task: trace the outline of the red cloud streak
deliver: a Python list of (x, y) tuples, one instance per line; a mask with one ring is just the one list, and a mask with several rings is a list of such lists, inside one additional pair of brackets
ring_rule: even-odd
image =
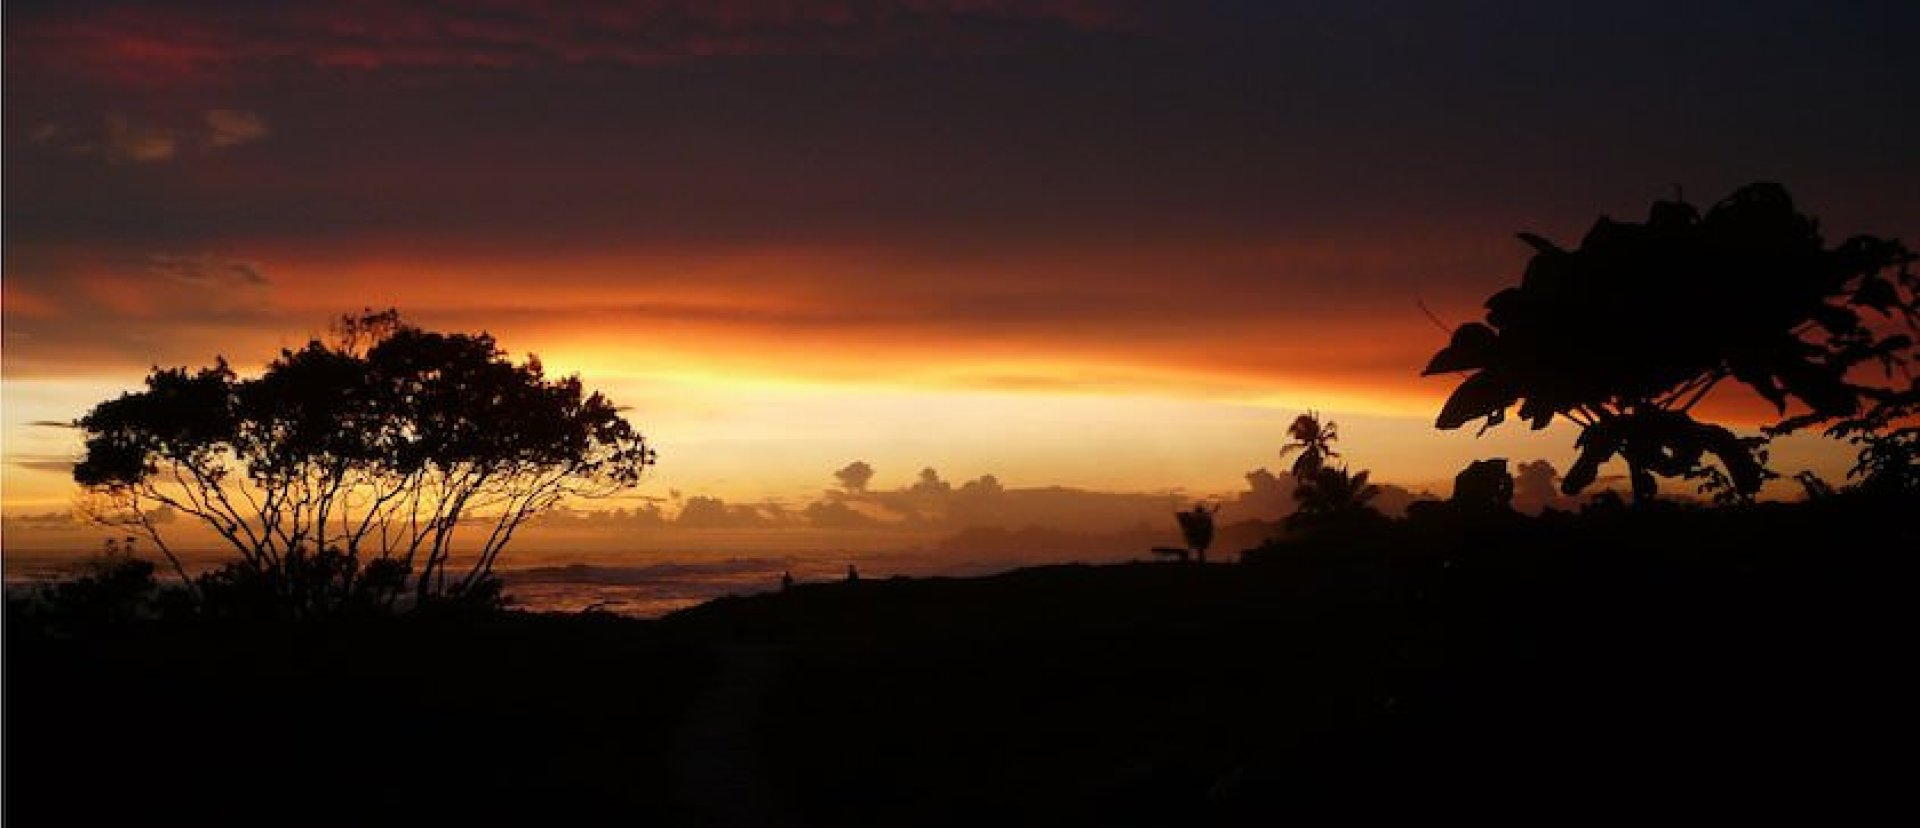
[(498, 0), (480, 3), (172, 4), (121, 3), (102, 8), (60, 4), (47, 11), (9, 15), (8, 69), (77, 72), (114, 85), (152, 87), (216, 83), (241, 70), (499, 68), (580, 64), (645, 65), (721, 56), (871, 55), (907, 52), (974, 52), (999, 48), (996, 34), (1019, 27), (1051, 27), (1085, 31), (1124, 28), (1128, 19), (1112, 4), (1089, 0), (906, 0), (890, 2), (723, 0), (659, 0), (554, 4)]

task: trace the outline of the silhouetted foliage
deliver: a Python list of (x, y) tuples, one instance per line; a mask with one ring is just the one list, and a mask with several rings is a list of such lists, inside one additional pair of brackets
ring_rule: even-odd
[[(1697, 464), (1694, 468), (1681, 474), (1687, 479), (1699, 481), (1695, 491), (1717, 505), (1749, 504), (1755, 501), (1758, 486), (1745, 487), (1723, 467), (1709, 464)], [(1769, 459), (1768, 438), (1764, 436), (1735, 438), (1752, 459), (1759, 478), (1762, 482), (1781, 476), (1767, 467)]]
[(1213, 542), (1215, 533), (1215, 516), (1219, 507), (1208, 508), (1205, 504), (1197, 504), (1190, 510), (1177, 512), (1176, 517), (1186, 545), (1199, 563), (1206, 564), (1206, 555)]
[[(389, 311), (343, 318), (332, 338), (282, 352), (257, 379), (238, 379), (225, 360), (197, 371), (157, 368), (146, 380), (147, 389), (101, 403), (77, 422), (86, 439), (86, 456), (74, 469), (74, 479), (99, 498), (95, 518), (145, 533), (185, 577), (153, 514), (160, 506), (191, 517), (226, 541), (241, 560), (196, 582), (206, 598), (223, 597), (222, 605), (301, 616), (393, 603), (411, 579), (414, 600), (496, 600), (493, 566), (522, 523), (566, 498), (602, 496), (634, 485), (655, 454), (606, 397), (584, 391), (577, 377), (548, 380), (537, 358), (514, 364), (487, 334), (446, 334), (419, 329)], [(464, 527), (479, 535), (464, 548), (457, 573), (454, 541)]]
[(1861, 446), (1856, 465), (1849, 474), (1864, 491), (1911, 494), (1920, 491), (1920, 427), (1905, 427), (1882, 434), (1866, 433), (1855, 438)]
[(1511, 509), (1515, 487), (1514, 478), (1508, 470), (1505, 457), (1485, 460), (1474, 461), (1456, 475), (1450, 504), (1458, 509), (1479, 512), (1497, 512)]
[(1730, 491), (1743, 497), (1758, 490), (1765, 470), (1750, 444), (1722, 427), (1695, 421), (1689, 411), (1719, 383), (1731, 377), (1770, 401), (1784, 417), (1790, 404), (1807, 410), (1776, 425), (1779, 432), (1855, 416), (1889, 392), (1855, 382), (1854, 369), (1876, 363), (1891, 376), (1913, 358), (1913, 337), (1883, 328), (1920, 328), (1920, 284), (1910, 268), (1915, 256), (1897, 241), (1859, 235), (1829, 249), (1814, 220), (1798, 212), (1782, 186), (1754, 183), (1702, 214), (1684, 200), (1657, 201), (1645, 223), (1618, 222), (1603, 216), (1573, 251), (1528, 232), (1519, 237), (1536, 250), (1521, 283), (1488, 299), (1486, 322), (1461, 325), (1425, 369), (1425, 374), (1471, 372), (1446, 401), (1435, 425), (1450, 430), (1480, 418), (1488, 428), (1503, 422), (1510, 407), (1538, 430), (1558, 415), (1580, 425), (1579, 455), (1562, 480), (1566, 493), (1577, 493), (1595, 480), (1600, 464), (1618, 455), (1626, 462), (1637, 503), (1656, 494), (1655, 477), (1694, 473), (1709, 454), (1719, 459)]
[(1380, 488), (1369, 483), (1370, 472), (1351, 472), (1347, 467), (1327, 465), (1329, 460), (1341, 456), (1332, 446), (1338, 439), (1337, 423), (1322, 420), (1317, 412), (1309, 411), (1296, 417), (1287, 428), (1290, 441), (1280, 450), (1281, 459), (1297, 454), (1291, 472), (1295, 479), (1292, 495), (1297, 509), (1285, 519), (1286, 528), (1292, 529), (1349, 525), (1381, 516), (1367, 504), (1380, 493)]
[(1920, 378), (1913, 378), (1905, 388), (1876, 393), (1872, 406), (1858, 416), (1844, 419), (1831, 425), (1826, 432), (1828, 436), (1846, 440), (1858, 448), (1855, 464), (1848, 474), (1853, 489), (1876, 494), (1912, 494), (1920, 491), (1920, 424)]
[(1379, 487), (1369, 483), (1370, 471), (1351, 472), (1347, 467), (1323, 466), (1301, 480), (1292, 493), (1298, 508), (1284, 520), (1288, 529), (1349, 525), (1385, 519), (1368, 504), (1380, 491)]
[(1829, 504), (1765, 503), (1733, 511), (1662, 502), (1654, 507), (1497, 518), (1377, 522), (1363, 533), (1303, 532), (1271, 546), (1247, 566), (1053, 566), (976, 579), (906, 579), (715, 602), (665, 621), (735, 640), (762, 636), (788, 644), (792, 660), (764, 718), (774, 772), (786, 776), (797, 823), (982, 825), (1008, 821), (1054, 825), (1274, 825), (1464, 817), (1518, 823), (1565, 810), (1760, 815), (1786, 798), (1816, 810), (1898, 802), (1908, 786), (1875, 748), (1900, 713), (1901, 592), (1914, 529), (1897, 509), (1848, 494)]
[(1331, 459), (1338, 458), (1340, 454), (1331, 447), (1338, 438), (1338, 424), (1331, 421), (1323, 421), (1317, 412), (1309, 411), (1296, 417), (1288, 427), (1288, 435), (1292, 441), (1282, 447), (1279, 456), (1283, 459), (1298, 454), (1291, 469), (1294, 476), (1303, 480), (1309, 479)]
[(601, 614), (500, 613), (452, 619), (435, 610), (399, 618), (332, 618), (309, 622), (206, 623), (199, 617), (149, 621), (81, 636), (34, 624), (8, 625), (8, 641), (7, 824), (105, 825), (158, 823), (193, 826), (588, 825), (616, 814), (649, 825), (688, 824), (673, 814), (672, 733), (708, 677), (707, 658), (695, 648), (652, 634), (647, 625)]
[(28, 589), (18, 596), (9, 596), (8, 610), (38, 628), (65, 635), (82, 634), (117, 627), (156, 615), (161, 588), (155, 578), (155, 564), (122, 551), (116, 543), (107, 553), (81, 562), (70, 576), (57, 582)]
[[(1490, 527), (1522, 519), (1521, 513), (1513, 508), (1518, 486), (1516, 479), (1509, 471), (1506, 458), (1472, 461), (1455, 476), (1452, 494), (1446, 501), (1430, 500), (1409, 504), (1403, 523), (1424, 527), (1428, 531), (1457, 534), (1483, 531)], [(1550, 485), (1551, 466), (1543, 462), (1522, 464), (1522, 469), (1531, 475), (1531, 486), (1540, 487), (1544, 475)]]

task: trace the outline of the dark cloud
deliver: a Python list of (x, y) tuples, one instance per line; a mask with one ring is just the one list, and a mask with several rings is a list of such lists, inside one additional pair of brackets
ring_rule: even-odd
[[(1247, 521), (1276, 522), (1293, 513), (1298, 508), (1294, 498), (1297, 482), (1291, 473), (1274, 473), (1264, 467), (1245, 474), (1247, 489), (1241, 492), (1232, 500), (1222, 504), (1218, 520), (1223, 524)], [(1410, 504), (1435, 497), (1427, 492), (1418, 492), (1390, 483), (1377, 483), (1379, 494), (1368, 504), (1387, 515), (1397, 517), (1405, 514)]]
[(928, 466), (920, 471), (914, 483), (908, 488), (907, 493), (914, 496), (932, 498), (942, 498), (952, 493), (952, 485), (941, 478), (938, 471)]
[(708, 496), (693, 496), (685, 501), (674, 522), (675, 528), (688, 529), (763, 529), (776, 527), (788, 522), (787, 517), (778, 507), (767, 505), (730, 505), (720, 498)]
[(801, 512), (801, 516), (812, 529), (873, 529), (886, 525), (881, 521), (848, 505), (844, 500), (830, 499), (812, 502)]
[(102, 115), (98, 128), (82, 130), (50, 123), (35, 127), (34, 137), (36, 144), (82, 157), (96, 157), (111, 163), (143, 163), (170, 160), (179, 149), (180, 137), (172, 130), (148, 124), (138, 123), (120, 114)]
[(646, 502), (635, 508), (619, 507), (608, 509), (580, 509), (564, 506), (540, 514), (534, 518), (537, 525), (554, 528), (581, 528), (612, 533), (667, 528), (671, 524), (657, 502)]
[(148, 272), (161, 277), (197, 287), (226, 289), (267, 286), (271, 284), (257, 263), (225, 258), (208, 254), (190, 256), (162, 255), (149, 257)]
[[(1049, 531), (1104, 536), (1117, 532), (1172, 532), (1174, 512), (1192, 506), (1193, 496), (1177, 492), (1117, 492), (1056, 486), (1009, 488), (989, 473), (954, 486), (931, 467), (922, 469), (910, 484), (887, 490), (834, 490), (794, 511), (772, 504), (730, 504), (720, 498), (702, 495), (686, 498), (677, 517), (664, 525), (680, 529), (797, 529), (953, 533), (971, 529), (1020, 530), (1036, 527)], [(1248, 489), (1221, 502), (1221, 524), (1259, 523), (1269, 531), (1295, 509), (1293, 477), (1259, 469), (1247, 474)], [(1410, 503), (1433, 496), (1385, 483), (1372, 505), (1391, 516), (1403, 515)]]
[(205, 152), (229, 148), (263, 139), (270, 131), (260, 115), (240, 110), (215, 109), (201, 112), (188, 124), (176, 125), (137, 119), (118, 112), (100, 115), (96, 124), (64, 124), (49, 121), (36, 124), (29, 135), (34, 146), (81, 158), (99, 159), (112, 164), (143, 164), (173, 160), (189, 150)]
[(1616, 474), (1600, 475), (1592, 489), (1580, 495), (1566, 495), (1561, 490), (1561, 475), (1554, 465), (1545, 458), (1519, 463), (1513, 471), (1514, 485), (1513, 509), (1533, 515), (1549, 508), (1573, 512), (1603, 492), (1621, 490), (1626, 477)]
[(1235, 500), (1222, 506), (1220, 519), (1223, 523), (1238, 520), (1278, 521), (1294, 510), (1293, 491), (1295, 487), (1294, 478), (1289, 474), (1276, 474), (1265, 468), (1260, 468), (1245, 474), (1247, 489), (1239, 494)]
[(1118, 4), (1087, 0), (913, 0), (906, 2), (846, 3), (838, 0), (768, 3), (751, 0), (605, 0), (557, 5), (527, 2), (302, 5), (246, 2), (186, 3), (11, 4), (9, 11), (10, 50), (25, 52), (25, 63), (58, 54), (75, 61), (74, 69), (114, 83), (153, 88), (189, 83), (231, 82), (237, 73), (264, 71), (367, 72), (446, 69), (498, 71), (544, 66), (658, 65), (730, 57), (800, 55), (858, 56), (899, 52), (966, 52), (1004, 49), (1008, 38), (1050, 28), (1107, 29), (1121, 26)]
[(91, 523), (77, 518), (71, 511), (46, 511), (48, 512), (6, 515), (2, 520), (9, 529), (14, 531), (23, 530), (75, 531), (94, 527)]
[(856, 493), (865, 491), (874, 475), (874, 470), (871, 465), (863, 461), (854, 461), (834, 472), (834, 476), (841, 486), (849, 492)]
[[(716, 340), (831, 346), (862, 359), (891, 345), (959, 362), (954, 382), (1007, 389), (1104, 392), (1166, 381), (1148, 368), (1215, 372), (1182, 390), (1273, 388), (1307, 374), (1364, 387), (1406, 383), (1440, 339), (1412, 303), (1425, 299), (1444, 320), (1474, 318), (1479, 301), (1516, 277), (1525, 257), (1512, 231), (1576, 238), (1599, 212), (1636, 213), (1677, 181), (1702, 200), (1754, 179), (1782, 180), (1832, 228), (1899, 236), (1920, 235), (1919, 107), (1888, 105), (1911, 95), (1916, 3), (1625, 2), (1580, 15), (1550, 4), (923, 1), (858, 3), (308, 4), (213, 2), (8, 3), (4, 140), (8, 371), (48, 372), (76, 364), (204, 361), (217, 351), (265, 352), (336, 311), (392, 295), (410, 312), (539, 319), (557, 329), (591, 318), (627, 330), (706, 326)], [(149, 273), (155, 251), (272, 263), (275, 289), (311, 303), (293, 311), (202, 291), (122, 284)], [(980, 359), (1007, 353), (1101, 364), (1109, 370), (1030, 372)], [(353, 278), (366, 264), (395, 261), (414, 269)], [(231, 283), (254, 284), (243, 272), (208, 262)]]
[(1559, 489), (1560, 475), (1552, 463), (1544, 459), (1519, 463), (1514, 472), (1514, 508), (1523, 512), (1536, 513), (1545, 507), (1556, 504), (1563, 497)]
[(928, 532), (949, 532), (968, 527), (1016, 528), (1039, 526), (1068, 531), (1099, 532), (1168, 520), (1182, 498), (1171, 494), (1106, 492), (1064, 487), (1006, 488), (995, 475), (984, 475), (955, 485), (930, 466), (921, 470), (910, 484), (889, 490), (834, 491), (797, 513), (809, 526), (822, 529), (909, 529)]
[(225, 109), (213, 109), (202, 112), (203, 131), (197, 136), (205, 146), (213, 149), (237, 146), (264, 139), (270, 131), (264, 119), (257, 114), (241, 110)]
[[(1053, 242), (1232, 241), (1371, 237), (1382, 247), (1406, 243), (1406, 227), (1484, 230), (1494, 240), (1534, 222), (1578, 224), (1609, 204), (1636, 207), (1675, 180), (1714, 193), (1756, 177), (1781, 178), (1891, 221), (1914, 218), (1903, 196), (1916, 181), (1900, 160), (1920, 129), (1908, 108), (1874, 106), (1907, 86), (1898, 31), (1912, 30), (1916, 13), (1893, 8), (1801, 18), (1771, 4), (1739, 5), (1740, 32), (1715, 33), (1729, 6), (1625, 7), (1576, 28), (1548, 10), (1503, 10), (1496, 28), (1470, 7), (1388, 4), (1309, 11), (1202, 3), (1128, 24), (1126, 37), (1109, 36), (1096, 15), (1042, 4), (932, 3), (889, 13), (884, 2), (824, 30), (912, 29), (911, 20), (975, 22), (988, 40), (1027, 43), (1004, 27), (1045, 20), (1060, 42), (990, 57), (943, 56), (922, 47), (839, 59), (795, 46), (778, 57), (568, 69), (561, 50), (519, 47), (576, 17), (617, 44), (677, 26), (791, 30), (804, 43), (833, 11), (640, 7), (616, 25), (593, 21), (614, 13), (410, 8), (395, 25), (362, 8), (300, 16), (271, 3), (196, 13), (164, 6), (131, 16), (144, 41), (192, 40), (194, 48), (132, 50), (198, 63), (260, 62), (220, 86), (221, 107), (273, 112), (274, 146), (201, 181), (94, 179), (65, 203), (51, 169), (20, 178), (42, 202), (8, 217), (19, 232), (51, 233), (110, 222), (115, 233), (182, 234), (209, 227), (242, 237), (520, 246), (885, 241), (953, 254)], [(299, 67), (303, 39), (342, 40), (377, 57), (384, 41), (470, 41), (512, 59), (399, 45), (394, 62), (431, 56), (450, 65), (425, 82), (374, 81)], [(27, 14), (11, 11), (9, 65), (73, 67), (77, 54), (120, 54), (90, 41), (53, 40), (23, 51), (53, 19), (86, 16), (90, 33), (117, 29), (102, 9), (63, 4)], [(21, 114), (115, 101), (114, 87), (80, 91), (53, 70), (9, 78), (9, 110)], [(1771, 49), (1825, 57), (1777, 70)]]
[[(269, 357), (292, 336), (323, 332), (331, 313), (280, 310), (274, 306), (276, 287), (260, 262), (208, 253), (183, 254), (125, 250), (9, 243), (4, 252), (8, 294), (3, 319), (9, 335), (23, 339), (6, 350), (6, 371), (9, 377), (60, 375), (98, 371), (141, 372), (153, 365), (209, 364), (216, 355), (227, 354), (243, 362)], [(336, 312), (362, 305), (344, 298)]]

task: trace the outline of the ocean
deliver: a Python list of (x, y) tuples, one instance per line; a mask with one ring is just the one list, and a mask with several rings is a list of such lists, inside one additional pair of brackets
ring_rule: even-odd
[[(851, 565), (863, 579), (877, 578), (981, 575), (1046, 561), (1000, 557), (962, 560), (917, 548), (890, 550), (823, 548), (750, 549), (744, 547), (591, 552), (541, 551), (523, 555), (510, 552), (497, 567), (512, 609), (547, 612), (603, 611), (636, 618), (654, 618), (720, 597), (762, 593), (780, 590), (783, 574), (790, 574), (798, 584), (845, 580)], [(80, 570), (88, 556), (69, 551), (7, 551), (0, 557), (9, 593), (70, 576)], [(195, 574), (230, 559), (213, 553), (183, 553), (183, 563)], [(141, 552), (139, 556), (157, 561), (162, 579), (178, 580), (159, 556)]]

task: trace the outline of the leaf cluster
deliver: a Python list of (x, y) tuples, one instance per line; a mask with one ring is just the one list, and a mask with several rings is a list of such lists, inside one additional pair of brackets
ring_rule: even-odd
[(1566, 491), (1576, 492), (1592, 481), (1598, 464), (1620, 454), (1636, 472), (1636, 493), (1656, 475), (1671, 476), (1693, 471), (1705, 453), (1720, 457), (1737, 489), (1751, 491), (1762, 479), (1751, 454), (1729, 431), (1693, 421), (1689, 410), (1725, 378), (1743, 384), (1776, 407), (1783, 431), (1858, 415), (1880, 390), (1862, 382), (1857, 369), (1876, 365), (1889, 376), (1906, 371), (1914, 356), (1913, 330), (1920, 329), (1920, 282), (1911, 269), (1916, 256), (1897, 241), (1861, 235), (1827, 247), (1815, 220), (1799, 212), (1784, 187), (1762, 183), (1744, 187), (1703, 214), (1682, 200), (1658, 201), (1643, 223), (1600, 218), (1577, 247), (1570, 250), (1529, 232), (1519, 237), (1535, 250), (1520, 283), (1487, 299), (1485, 321), (1460, 325), (1423, 374), (1467, 373), (1435, 419), (1437, 428), (1454, 429), (1479, 419), (1488, 428), (1503, 423), (1510, 408), (1537, 430), (1561, 416), (1582, 426), (1581, 456), (1567, 476)]

